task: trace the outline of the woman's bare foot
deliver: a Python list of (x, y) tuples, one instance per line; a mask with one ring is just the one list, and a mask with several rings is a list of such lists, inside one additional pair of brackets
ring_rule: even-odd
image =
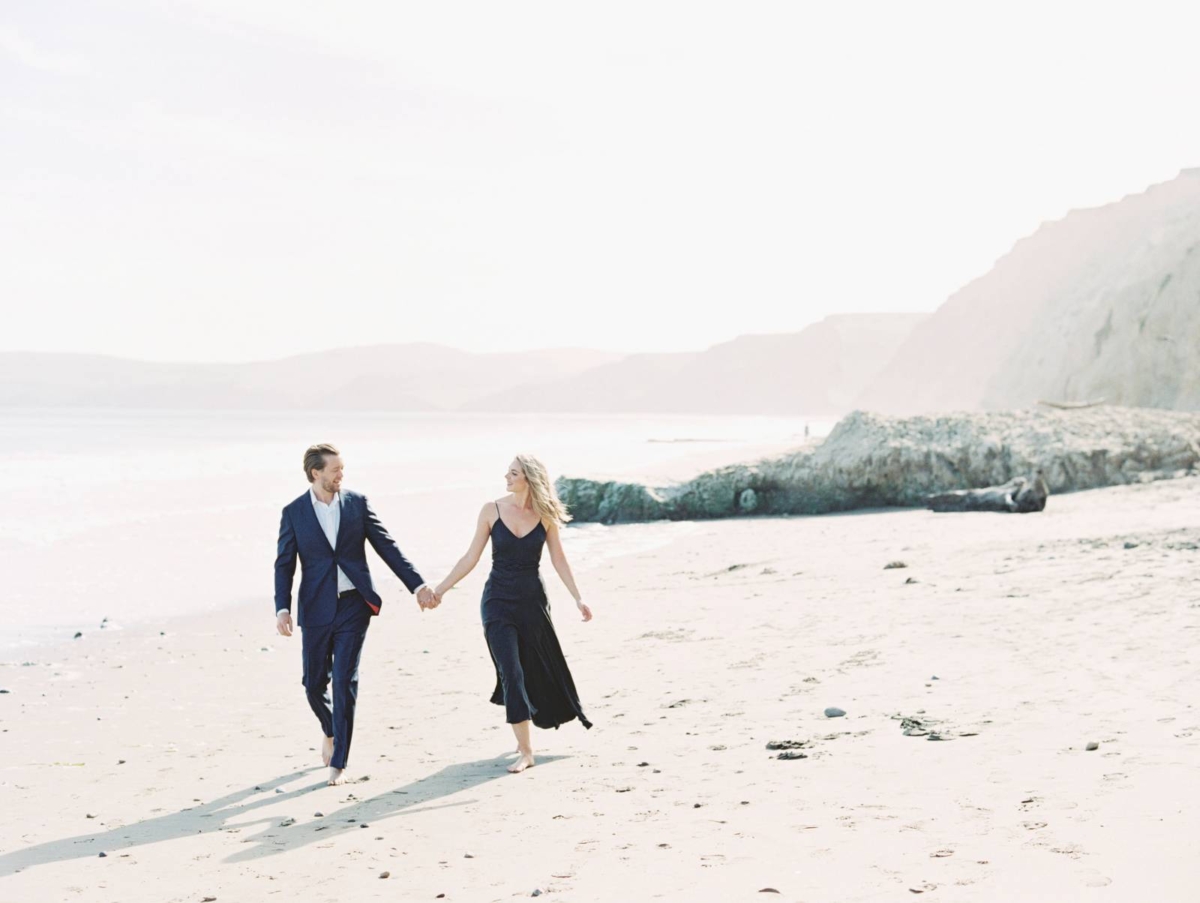
[(520, 753), (519, 757), (516, 762), (508, 767), (507, 771), (514, 774), (522, 772), (528, 768), (534, 767), (536, 763), (532, 752)]
[(322, 756), (322, 761), (325, 766), (329, 766), (333, 755), (334, 745), (334, 738), (330, 737), (323, 737)]
[(346, 777), (343, 769), (330, 767), (328, 782), (327, 782), (329, 786), (334, 786), (341, 785), (347, 782), (347, 777)]

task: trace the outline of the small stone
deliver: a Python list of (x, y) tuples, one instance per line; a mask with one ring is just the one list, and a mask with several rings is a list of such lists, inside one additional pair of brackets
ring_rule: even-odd
[(283, 789), (281, 788), (275, 788), (275, 792), (276, 794), (280, 794), (284, 793)]
[(126, 764), (126, 760), (120, 759), (117, 764), (120, 765)]
[(91, 813), (89, 813), (85, 815), (87, 819), (93, 819), (97, 816)]
[(885, 564), (884, 569), (900, 569), (909, 567), (904, 561), (898, 560), (894, 560)]
[(905, 581), (905, 585), (914, 584), (919, 582), (916, 578), (912, 577), (908, 577)]
[(827, 707), (824, 711), (824, 715), (829, 718), (842, 717), (846, 715), (845, 711), (836, 707)]
[(779, 750), (785, 750), (805, 748), (809, 745), (808, 741), (782, 740), (771, 740), (766, 745), (766, 749), (774, 751)]
[(364, 829), (369, 827), (369, 823), (362, 823), (361, 825), (360, 823), (360, 828)]
[(638, 763), (637, 767), (648, 767), (650, 763), (646, 762), (642, 762)]
[(390, 871), (383, 871), (379, 876), (380, 879), (386, 879), (390, 878)]
[(6, 689), (0, 689), (0, 695), (3, 695), (10, 694), (10, 690)]
[(77, 631), (74, 635), (73, 639), (78, 639), (82, 637), (83, 635), (82, 631)]
[(1086, 751), (1094, 751), (1099, 749), (1099, 743), (1095, 741), (1087, 742), (1086, 748), (1085, 746)]
[(531, 896), (536, 897), (541, 895), (542, 891), (539, 889), (534, 889), (531, 894)]
[(1125, 541), (1124, 544), (1124, 549), (1128, 550), (1131, 549), (1137, 548), (1139, 544), (1137, 542), (1129, 541)]
[(778, 894), (781, 892), (775, 888), (767, 887), (759, 890), (758, 893), (771, 893)]
[(464, 859), (471, 859), (476, 858), (472, 855), (473, 854), (468, 853), (464, 854)]
[(214, 903), (218, 899), (214, 896), (204, 896), (202, 903)]
[(776, 758), (780, 760), (787, 760), (804, 759), (808, 758), (808, 754), (797, 750), (785, 750), (787, 751), (780, 752)]
[(295, 819), (290, 817), (285, 819), (280, 823), (280, 827), (287, 827), (295, 824)]
[(103, 852), (99, 852), (98, 854), (98, 858), (107, 858), (107, 853)]
[(314, 813), (314, 817), (324, 817), (322, 812), (318, 811)]

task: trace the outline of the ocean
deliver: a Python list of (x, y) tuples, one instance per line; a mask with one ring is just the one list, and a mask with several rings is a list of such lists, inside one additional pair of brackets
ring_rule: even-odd
[[(646, 479), (659, 483), (688, 477), (708, 467), (759, 457), (803, 444), (806, 423), (813, 439), (827, 433), (833, 422), (821, 419), (666, 415), (573, 415), (332, 413), (10, 408), (0, 411), (0, 434), (5, 450), (0, 552), (5, 577), (0, 596), (0, 649), (71, 638), (76, 630), (119, 630), (146, 618), (203, 613), (252, 602), (271, 612), (275, 546), (281, 508), (308, 488), (300, 460), (307, 445), (324, 440), (340, 447), (346, 468), (344, 486), (367, 494), (385, 525), (427, 580), (438, 581), (468, 546), (480, 504), (504, 494), (503, 474), (516, 452), (529, 451), (543, 460), (553, 476)], [(623, 554), (660, 540), (662, 531), (580, 525), (563, 534), (569, 557)], [(369, 555), (373, 572), (392, 593), (402, 589), (381, 562)]]

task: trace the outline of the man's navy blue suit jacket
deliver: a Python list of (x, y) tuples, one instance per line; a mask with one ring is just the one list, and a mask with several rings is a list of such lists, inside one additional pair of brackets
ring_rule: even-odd
[(365, 543), (369, 542), (376, 552), (412, 593), (424, 582), (384, 527), (364, 496), (353, 491), (341, 490), (341, 512), (336, 544), (332, 548), (313, 509), (310, 492), (306, 492), (283, 508), (275, 567), (275, 611), (291, 607), (291, 590), (298, 556), (302, 572), (297, 605), (297, 625), (302, 626), (325, 626), (334, 622), (337, 605), (337, 566), (343, 570), (376, 615), (383, 601), (375, 589), (365, 556)]

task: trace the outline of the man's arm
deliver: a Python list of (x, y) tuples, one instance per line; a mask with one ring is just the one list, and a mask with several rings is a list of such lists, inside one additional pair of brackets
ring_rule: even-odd
[(274, 602), (277, 615), (283, 611), (291, 612), (291, 595), (297, 557), (295, 534), (285, 507), (282, 514), (277, 549), (277, 556), (275, 564), (275, 591)]
[(403, 554), (394, 540), (383, 525), (364, 495), (363, 500), (365, 534), (373, 549), (396, 575), (411, 593), (416, 593), (425, 586), (425, 582), (413, 566)]

